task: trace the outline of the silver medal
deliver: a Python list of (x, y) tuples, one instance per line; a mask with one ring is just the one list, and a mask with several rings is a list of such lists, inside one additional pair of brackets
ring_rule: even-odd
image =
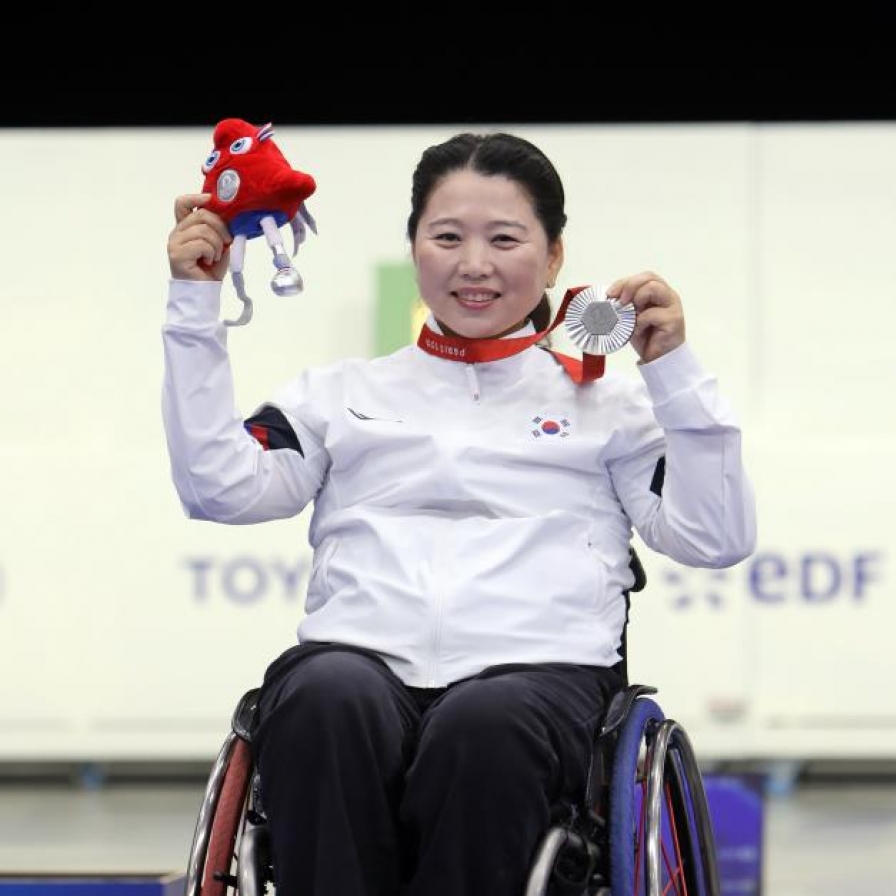
[(607, 297), (603, 290), (588, 286), (575, 295), (566, 310), (564, 323), (570, 339), (586, 354), (603, 355), (615, 352), (628, 344), (634, 329), (637, 314), (630, 303), (622, 307), (616, 299)]

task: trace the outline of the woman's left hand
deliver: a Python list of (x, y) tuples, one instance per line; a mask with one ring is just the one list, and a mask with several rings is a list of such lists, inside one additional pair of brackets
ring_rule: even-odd
[(632, 304), (637, 314), (636, 324), (630, 342), (643, 363), (648, 363), (666, 354), (685, 342), (685, 320), (680, 296), (658, 275), (650, 270), (616, 280), (607, 289), (607, 297), (616, 298), (621, 305)]

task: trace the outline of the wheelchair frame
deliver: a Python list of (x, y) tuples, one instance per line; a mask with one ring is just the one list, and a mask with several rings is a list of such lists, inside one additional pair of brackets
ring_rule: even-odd
[[(541, 839), (528, 879), (524, 896), (721, 896), (711, 818), (699, 766), (690, 740), (681, 725), (666, 716), (652, 697), (657, 688), (627, 683), (625, 628), (617, 668), (625, 685), (612, 699), (596, 738), (586, 792), (580, 802), (569, 805)], [(230, 728), (210, 773), (191, 845), (185, 896), (263, 896), (274, 877), (258, 773), (253, 764), (249, 745), (259, 691), (256, 687), (243, 694), (233, 714)], [(646, 577), (634, 550), (630, 556), (636, 579), (631, 591), (642, 591)]]

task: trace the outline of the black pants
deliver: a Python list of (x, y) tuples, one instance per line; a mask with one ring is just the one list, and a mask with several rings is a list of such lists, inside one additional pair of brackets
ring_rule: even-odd
[(550, 823), (550, 811), (566, 798), (582, 796), (585, 785), (595, 728), (620, 680), (612, 670), (559, 663), (496, 666), (440, 690), (408, 689), (378, 657), (361, 649), (308, 643), (290, 649), (269, 667), (262, 690), (253, 750), (261, 777), (262, 800), (270, 825), (277, 896), (522, 896), (538, 842)]

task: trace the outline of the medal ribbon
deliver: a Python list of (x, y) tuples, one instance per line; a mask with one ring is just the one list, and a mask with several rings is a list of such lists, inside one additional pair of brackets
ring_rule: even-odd
[[(438, 334), (424, 323), (416, 343), (420, 349), (434, 356), (466, 363), (479, 363), (500, 360), (514, 355), (533, 345), (557, 327), (563, 320), (571, 300), (586, 287), (581, 286), (568, 289), (553, 321), (546, 329), (523, 337), (478, 339)], [(551, 351), (570, 377), (577, 383), (589, 382), (603, 376), (606, 356), (583, 353), (582, 359), (578, 360), (555, 351)]]

